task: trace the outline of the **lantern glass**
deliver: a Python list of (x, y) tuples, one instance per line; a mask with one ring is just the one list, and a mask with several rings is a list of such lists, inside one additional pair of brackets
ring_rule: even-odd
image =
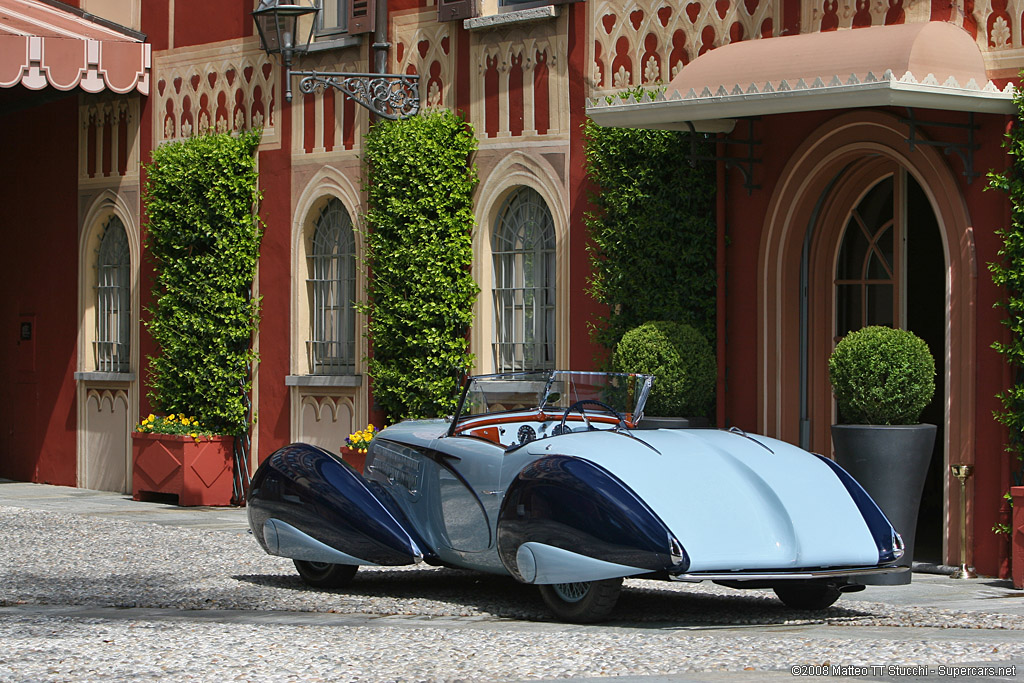
[(318, 12), (319, 8), (311, 4), (283, 3), (276, 0), (261, 0), (260, 6), (252, 13), (264, 50), (269, 54), (283, 53), (289, 55), (294, 52), (305, 52), (312, 37), (315, 20), (311, 22), (308, 34), (303, 41), (299, 36), (299, 22), (301, 17)]

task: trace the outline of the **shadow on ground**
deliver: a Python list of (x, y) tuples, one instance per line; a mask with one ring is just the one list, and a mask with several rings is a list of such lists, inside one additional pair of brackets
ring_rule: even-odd
[[(239, 581), (280, 590), (336, 596), (342, 601), (391, 599), (398, 602), (398, 614), (415, 614), (417, 606), (425, 602), (449, 604), (455, 613), (472, 612), (494, 617), (549, 621), (554, 620), (544, 604), (536, 586), (522, 584), (510, 578), (454, 569), (427, 568), (420, 570), (361, 570), (347, 587), (338, 589), (318, 589), (307, 586), (295, 575), (241, 575), (232, 577)], [(693, 587), (672, 585), (646, 580), (627, 580), (610, 623), (675, 627), (756, 624), (830, 623), (847, 622), (875, 615), (868, 611), (844, 608), (841, 603), (824, 611), (810, 612), (788, 609), (769, 591), (750, 591), (710, 592)]]

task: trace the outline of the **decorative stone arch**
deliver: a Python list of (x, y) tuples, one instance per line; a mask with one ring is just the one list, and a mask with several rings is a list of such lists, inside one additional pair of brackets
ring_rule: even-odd
[[(958, 182), (942, 156), (929, 146), (908, 147), (909, 129), (894, 116), (875, 111), (859, 111), (842, 114), (819, 127), (794, 153), (781, 174), (770, 201), (762, 232), (758, 270), (758, 431), (795, 443), (800, 441), (801, 393), (801, 338), (799, 301), (802, 254), (806, 239), (810, 245), (810, 270), (834, 261), (836, 245), (815, 232), (821, 216), (836, 212), (836, 206), (853, 187), (843, 188), (843, 177), (852, 174), (870, 177), (872, 158), (886, 159), (916, 179), (929, 200), (939, 228), (947, 265), (946, 291), (947, 311), (944, 357), (937, 359), (937, 371), (945, 373), (945, 449), (947, 462), (974, 463), (975, 418), (975, 311), (977, 270), (971, 221)], [(807, 377), (808, 405), (811, 427), (809, 448), (831, 454), (830, 426), (835, 420), (825, 361), (832, 347), (832, 330), (814, 329), (816, 312), (820, 323), (824, 311), (832, 311), (832, 287), (816, 293), (812, 271), (810, 285)], [(947, 481), (946, 510), (946, 557), (950, 557), (957, 545), (951, 518), (954, 512)]]
[[(125, 197), (112, 190), (104, 190), (95, 197), (84, 213), (79, 233), (78, 288), (78, 334), (76, 372), (77, 414), (76, 452), (78, 485), (86, 488), (127, 492), (131, 491), (131, 431), (139, 412), (139, 354), (141, 241), (136, 213)], [(104, 227), (112, 217), (118, 217), (125, 230), (130, 258), (130, 373), (98, 373), (94, 353), (96, 302), (96, 262)]]
[[(305, 347), (310, 323), (306, 284), (308, 276), (308, 255), (317, 217), (321, 211), (331, 199), (338, 199), (348, 213), (353, 225), (357, 263), (364, 251), (364, 239), (358, 228), (361, 203), (359, 190), (346, 175), (334, 167), (325, 165), (311, 178), (297, 198), (292, 227), (292, 257), (291, 300), (292, 304), (291, 355), (291, 374), (296, 375), (306, 375), (311, 373)], [(356, 373), (364, 372), (365, 340), (357, 334), (356, 359)], [(357, 266), (355, 292), (365, 292), (365, 273)], [(362, 329), (365, 322), (362, 315), (356, 312), (356, 329)]]
[(357, 425), (365, 425), (368, 418), (367, 392), (362, 388), (367, 350), (366, 340), (359, 331), (365, 328), (365, 318), (357, 311), (355, 315), (356, 342), (354, 375), (313, 375), (306, 346), (311, 327), (309, 298), (307, 284), (309, 274), (309, 255), (317, 220), (322, 209), (334, 198), (339, 201), (352, 219), (357, 266), (355, 292), (365, 292), (366, 274), (358, 265), (365, 246), (357, 225), (362, 204), (360, 191), (346, 174), (334, 166), (324, 165), (311, 176), (297, 196), (291, 229), (291, 287), (290, 374), (285, 381), (289, 388), (291, 411), (291, 440), (317, 444), (335, 452)]
[(494, 333), (494, 317), (492, 296), (493, 280), (493, 259), (491, 241), (497, 214), (507, 198), (520, 187), (529, 187), (537, 192), (550, 210), (555, 231), (556, 249), (556, 367), (568, 368), (570, 363), (569, 352), (570, 333), (569, 326), (569, 215), (566, 190), (556, 171), (546, 162), (523, 152), (515, 151), (504, 156), (482, 180), (476, 194), (475, 215), (477, 226), (473, 236), (473, 278), (481, 289), (474, 308), (474, 323), (471, 336), (471, 350), (476, 359), (476, 373), (494, 372), (494, 360), (491, 346)]
[(353, 431), (356, 424), (365, 424), (356, 415), (358, 402), (351, 395), (337, 396), (334, 389), (304, 388), (302, 397), (297, 401), (300, 421), (298, 426), (303, 442), (319, 446), (336, 454), (344, 442), (344, 438)]
[(131, 273), (131, 367), (133, 372), (137, 372), (139, 367), (138, 336), (140, 300), (139, 284), (141, 239), (136, 217), (124, 198), (112, 190), (105, 190), (95, 198), (85, 214), (79, 236), (79, 289), (78, 296), (79, 308), (78, 372), (89, 372), (97, 370), (91, 346), (95, 338), (94, 323), (96, 303), (94, 293), (96, 285), (95, 262), (104, 227), (111, 218), (116, 216), (124, 226), (130, 251)]

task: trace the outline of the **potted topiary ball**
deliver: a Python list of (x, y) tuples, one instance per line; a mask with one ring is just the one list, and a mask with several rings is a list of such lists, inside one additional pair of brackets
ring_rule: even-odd
[[(935, 390), (935, 363), (926, 343), (909, 331), (873, 326), (851, 333), (838, 343), (829, 361), (829, 375), (838, 406), (840, 424), (831, 426), (836, 462), (853, 476), (876, 502), (905, 541), (905, 553), (899, 564), (911, 567), (919, 505), (936, 435), (936, 425), (918, 424), (920, 413), (932, 400)], [(909, 572), (862, 578), (861, 583), (902, 584), (912, 581)]]
[(698, 331), (686, 323), (667, 321), (648, 322), (625, 333), (616, 348), (612, 361), (614, 369), (621, 372), (633, 372), (655, 375), (655, 380), (645, 410), (645, 418), (638, 427), (643, 428), (681, 428), (708, 427), (708, 416), (714, 400), (717, 369), (715, 356), (709, 343)]

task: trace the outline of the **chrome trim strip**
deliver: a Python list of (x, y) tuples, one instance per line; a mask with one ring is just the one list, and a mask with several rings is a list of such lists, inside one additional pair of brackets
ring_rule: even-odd
[(280, 519), (268, 518), (264, 524), (263, 532), (269, 554), (294, 559), (316, 562), (336, 564), (377, 566), (376, 564), (350, 555), (328, 545)]
[(899, 573), (909, 571), (909, 567), (901, 566), (887, 566), (883, 567), (828, 569), (781, 571), (756, 571), (748, 572), (744, 571), (728, 572), (699, 572), (671, 575), (671, 580), (684, 581), (722, 580), (743, 581), (766, 580), (799, 580), (816, 579), (876, 574)]
[(773, 455), (775, 455), (775, 453), (772, 449), (762, 442), (749, 435), (742, 429), (734, 425), (725, 430), (726, 432), (740, 436), (752, 441), (766, 450)]

